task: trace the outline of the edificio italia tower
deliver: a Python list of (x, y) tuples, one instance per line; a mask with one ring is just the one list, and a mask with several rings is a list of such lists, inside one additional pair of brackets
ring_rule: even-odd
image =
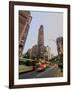
[(44, 29), (43, 25), (40, 25), (39, 31), (38, 34), (38, 58), (43, 58), (44, 56)]

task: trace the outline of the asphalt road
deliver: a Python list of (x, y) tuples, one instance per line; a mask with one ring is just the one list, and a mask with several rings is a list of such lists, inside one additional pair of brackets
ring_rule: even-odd
[(60, 70), (56, 65), (50, 68), (46, 68), (46, 70), (41, 72), (34, 71), (26, 73), (19, 74), (19, 79), (23, 79), (36, 78), (44, 78), (48, 77), (46, 78), (51, 77), (56, 77), (58, 71), (59, 73)]

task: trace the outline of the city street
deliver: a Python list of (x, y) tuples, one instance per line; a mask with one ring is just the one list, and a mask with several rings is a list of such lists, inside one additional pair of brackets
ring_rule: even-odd
[[(62, 64), (63, 66), (63, 33), (62, 35), (63, 29), (61, 28), (63, 28), (62, 24), (59, 24), (63, 22), (63, 20), (61, 19), (63, 19), (61, 14), (59, 13), (40, 12), (24, 11), (19, 11), (19, 79), (37, 78), (54, 77), (59, 77), (63, 76), (63, 72), (61, 72), (59, 68), (61, 68), (63, 69)], [(45, 63), (46, 64), (53, 64), (53, 65), (46, 67)], [(36, 63), (40, 65), (37, 67)], [(35, 31), (34, 33), (34, 29), (36, 29)], [(59, 67), (57, 66), (59, 65), (61, 67)], [(31, 28), (28, 27), (32, 26), (31, 27)], [(31, 37), (33, 36), (34, 38)], [(50, 63), (47, 62), (49, 61)], [(54, 64), (59, 64), (57, 65)], [(36, 26), (37, 24), (37, 28)], [(53, 17), (54, 16), (56, 17)], [(53, 22), (50, 22), (51, 21)], [(30, 67), (31, 66), (33, 67)], [(44, 71), (41, 71), (42, 70)]]
[(52, 77), (56, 77), (58, 72), (60, 72), (60, 68), (59, 70), (58, 66), (55, 65), (50, 68), (46, 68), (46, 70), (41, 72), (34, 71), (32, 72), (25, 73), (19, 74), (19, 79), (23, 79), (34, 78), (39, 78)]

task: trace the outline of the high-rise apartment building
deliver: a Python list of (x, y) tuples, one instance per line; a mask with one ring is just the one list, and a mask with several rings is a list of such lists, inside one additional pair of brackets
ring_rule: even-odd
[(63, 54), (63, 37), (58, 37), (56, 41), (57, 45), (57, 47), (58, 55)]
[(21, 55), (23, 51), (24, 46), (26, 41), (29, 29), (32, 17), (31, 18), (31, 14), (30, 11), (24, 11), (20, 10), (19, 13), (19, 55)]

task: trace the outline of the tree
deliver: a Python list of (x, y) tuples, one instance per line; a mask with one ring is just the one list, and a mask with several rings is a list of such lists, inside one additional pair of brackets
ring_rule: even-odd
[(23, 57), (24, 58), (30, 59), (28, 58), (30, 57), (28, 52), (26, 52)]

